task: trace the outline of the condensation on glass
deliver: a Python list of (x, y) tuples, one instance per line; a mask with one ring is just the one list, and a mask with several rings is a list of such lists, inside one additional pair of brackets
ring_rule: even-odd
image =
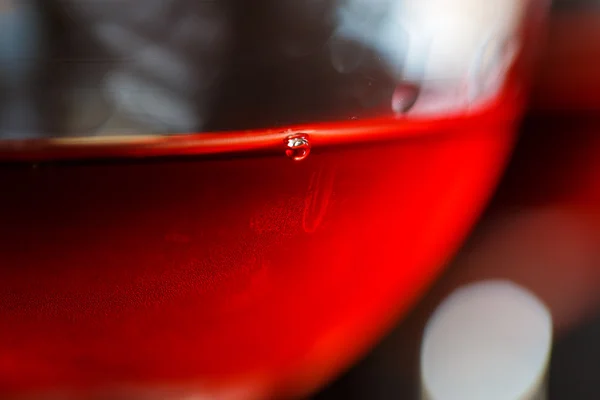
[(326, 121), (330, 122), (396, 115), (419, 118), (468, 112), (493, 100), (502, 87), (521, 44), (519, 32), (527, 2), (519, 0), (211, 0), (0, 0), (0, 137), (4, 139), (46, 137), (190, 133), (278, 127)]

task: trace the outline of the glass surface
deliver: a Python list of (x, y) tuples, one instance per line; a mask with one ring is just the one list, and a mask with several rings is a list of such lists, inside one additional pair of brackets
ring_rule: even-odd
[(449, 113), (464, 113), (496, 96), (520, 46), (519, 31), (525, 2), (518, 0), (395, 1), (391, 0), (198, 0), (0, 0), (0, 138), (7, 139), (113, 135), (190, 133), (276, 127), (325, 121), (359, 120), (365, 117), (403, 115), (428, 116)]

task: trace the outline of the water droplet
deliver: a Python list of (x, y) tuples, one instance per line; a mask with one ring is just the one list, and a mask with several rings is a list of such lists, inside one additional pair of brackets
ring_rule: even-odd
[(397, 86), (392, 97), (392, 104), (391, 104), (393, 112), (397, 114), (402, 114), (407, 112), (413, 107), (416, 102), (418, 98), (420, 93), (420, 89), (418, 86), (410, 84), (402, 84)]
[(311, 149), (311, 145), (307, 134), (295, 134), (287, 137), (284, 142), (285, 142), (286, 149), (285, 153), (287, 157), (295, 161), (301, 161), (307, 158), (310, 153)]

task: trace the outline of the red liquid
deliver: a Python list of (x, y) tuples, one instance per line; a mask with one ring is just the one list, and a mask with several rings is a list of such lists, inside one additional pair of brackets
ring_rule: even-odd
[(261, 388), (288, 390), (311, 387), (358, 355), (400, 311), (406, 311), (461, 240), (484, 205), (512, 145), (512, 126), (508, 123), (493, 130), (477, 130), (392, 143), (314, 152), (299, 164), (282, 156), (196, 161), (60, 165), (3, 168), (0, 174), (6, 193), (1, 197), (0, 310), (0, 340), (0, 387), (4, 391), (104, 385), (110, 383), (145, 385), (227, 384), (248, 379)]
[[(487, 201), (511, 151), (515, 129), (523, 104), (522, 80), (527, 62), (524, 58), (502, 97), (482, 113), (449, 120), (413, 122), (389, 119), (301, 127), (291, 132), (308, 132), (312, 146), (310, 156), (296, 163), (285, 156), (284, 139), (290, 132), (282, 130), (165, 138), (143, 138), (138, 142), (109, 144), (34, 142), (3, 148), (1, 155), (6, 159), (35, 160), (128, 157), (128, 161), (26, 164), (2, 165), (0, 174), (3, 191), (0, 202), (0, 394), (42, 393), (55, 389), (95, 391), (111, 386), (199, 388), (205, 390), (243, 387), (258, 395), (297, 395), (312, 390), (363, 353), (399, 315), (408, 311), (467, 233)], [(206, 155), (192, 159), (137, 159), (151, 155)]]

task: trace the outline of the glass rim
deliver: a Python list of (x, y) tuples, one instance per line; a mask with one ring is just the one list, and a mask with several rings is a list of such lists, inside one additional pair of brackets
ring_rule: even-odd
[(134, 135), (109, 135), (85, 137), (66, 137), (4, 140), (0, 142), (0, 162), (37, 162), (100, 159), (132, 159), (162, 157), (226, 155), (241, 155), (251, 153), (285, 153), (285, 141), (292, 136), (303, 135), (309, 138), (311, 148), (325, 148), (333, 146), (407, 139), (476, 130), (484, 131), (506, 123), (512, 123), (519, 117), (524, 105), (523, 94), (516, 85), (508, 83), (496, 99), (478, 109), (463, 114), (427, 117), (388, 116), (353, 120), (342, 120), (284, 127), (246, 130), (195, 133)]

